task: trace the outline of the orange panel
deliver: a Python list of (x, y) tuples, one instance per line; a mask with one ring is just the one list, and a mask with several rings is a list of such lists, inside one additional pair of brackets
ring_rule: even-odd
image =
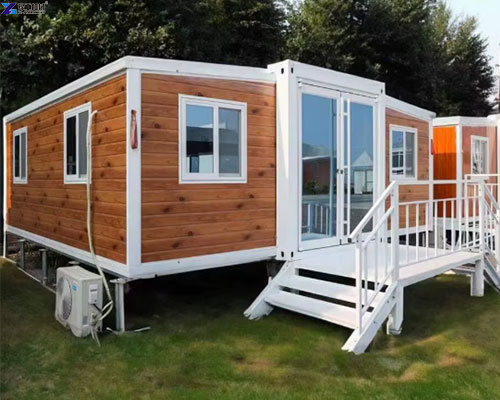
[[(434, 180), (441, 180), (456, 179), (456, 126), (445, 126), (443, 127), (435, 127), (433, 140), (434, 144)], [(456, 185), (436, 185), (434, 191), (434, 196), (436, 199), (456, 197)]]

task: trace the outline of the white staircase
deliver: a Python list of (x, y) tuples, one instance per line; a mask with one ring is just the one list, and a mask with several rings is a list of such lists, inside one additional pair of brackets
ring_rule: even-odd
[[(470, 224), (462, 221), (462, 216), (471, 214), (468, 208), (471, 198), (453, 199), (451, 218), (457, 220), (460, 233), (457, 239), (452, 232), (452, 243), (433, 239), (434, 245), (430, 246), (431, 230), (435, 239), (437, 233), (446, 238), (446, 213), (450, 200), (432, 200), (427, 202), (399, 203), (399, 184), (393, 181), (350, 235), (352, 244), (334, 247), (326, 254), (324, 250), (320, 254), (286, 262), (278, 273), (244, 313), (249, 319), (257, 319), (268, 314), (276, 307), (303, 314), (354, 330), (342, 349), (358, 354), (365, 351), (382, 325), (387, 321), (387, 333), (400, 334), (403, 320), (404, 287), (446, 272), (453, 269), (471, 275), (471, 295), (482, 296), (484, 280), (500, 291), (500, 269), (496, 254), (491, 248), (495, 247), (500, 227), (500, 207), (484, 184), (479, 181), (477, 216), (478, 223), (473, 232), (468, 232)], [(409, 227), (414, 228), (416, 244), (410, 244)], [(415, 207), (413, 214), (416, 227), (408, 224), (411, 207)], [(362, 231), (371, 221), (373, 229), (369, 234)], [(425, 212), (422, 228), (419, 212)], [(400, 215), (405, 222), (400, 225)]]

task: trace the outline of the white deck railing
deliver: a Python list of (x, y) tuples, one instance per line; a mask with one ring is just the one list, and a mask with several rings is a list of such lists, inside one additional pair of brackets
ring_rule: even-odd
[[(471, 179), (459, 183), (463, 188), (461, 196), (453, 198), (431, 199), (409, 202), (400, 202), (400, 187), (410, 185), (457, 185), (457, 181), (420, 181), (408, 183), (394, 181), (390, 184), (350, 235), (350, 240), (355, 243), (355, 256), (357, 299), (356, 304), (358, 329), (362, 333), (364, 317), (374, 305), (374, 299), (385, 289), (398, 284), (400, 268), (465, 250), (484, 251), (488, 249), (500, 260), (500, 246), (498, 242), (500, 235), (500, 207), (491, 189), (492, 184), (485, 183), (485, 179), (480, 177), (475, 180)], [(364, 228), (371, 222), (374, 228), (368, 233), (363, 233)]]

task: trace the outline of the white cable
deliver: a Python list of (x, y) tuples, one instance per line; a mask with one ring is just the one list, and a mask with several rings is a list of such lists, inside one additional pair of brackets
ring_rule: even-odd
[(103, 320), (112, 311), (114, 303), (111, 294), (108, 283), (103, 271), (98, 262), (94, 249), (91, 231), (91, 200), (90, 189), (92, 173), (91, 156), (91, 130), (92, 120), (97, 111), (96, 109), (89, 115), (87, 130), (87, 181), (86, 185), (87, 203), (87, 229), (89, 248), (94, 264), (103, 280), (103, 284), (109, 301), (102, 309), (93, 321), (91, 321), (91, 335), (100, 347), (100, 343), (98, 338), (97, 329), (99, 322)]

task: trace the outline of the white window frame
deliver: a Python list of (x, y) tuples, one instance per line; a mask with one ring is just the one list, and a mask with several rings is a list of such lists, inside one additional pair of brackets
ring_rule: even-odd
[[(87, 165), (87, 173), (85, 176), (81, 177), (78, 176), (79, 160), (79, 130), (78, 132), (79, 126), (79, 115), (81, 112), (88, 111), (88, 118), (90, 119), (92, 111), (92, 107), (91, 102), (89, 102), (64, 112), (64, 118), (63, 122), (64, 128), (64, 157), (63, 161), (64, 175), (64, 184), (86, 184), (89, 173), (89, 165)], [(67, 119), (76, 116), (76, 175), (68, 175), (67, 172), (67, 144), (66, 146), (67, 138)], [(91, 144), (91, 137), (90, 142)]]
[[(389, 137), (390, 145), (389, 151), (390, 167), (389, 171), (391, 180), (406, 181), (411, 181), (418, 180), (418, 129), (406, 126), (390, 124), (390, 139)], [(406, 132), (410, 132), (414, 133), (414, 150), (414, 176), (410, 176), (400, 175), (393, 174), (393, 131), (403, 131), (403, 166), (407, 165), (406, 164)]]
[(471, 135), (470, 152), (470, 173), (473, 174), (473, 158), (474, 154), (473, 150), (475, 146), (474, 147), (474, 142), (477, 141), (486, 143), (486, 152), (485, 156), (486, 162), (486, 171), (481, 172), (481, 174), (489, 174), (489, 138), (487, 137), (475, 135)]
[[(198, 183), (247, 183), (247, 104), (242, 102), (211, 98), (202, 97), (179, 94), (179, 183), (195, 184)], [(187, 137), (186, 122), (187, 112), (187, 105), (195, 105), (213, 107), (213, 124), (214, 128), (213, 147), (214, 154), (213, 159), (214, 164), (213, 173), (192, 173), (188, 172), (187, 147), (186, 143)], [(219, 120), (219, 108), (231, 109), (240, 111), (240, 174), (219, 174)]]
[[(23, 127), (18, 129), (13, 132), (12, 141), (12, 168), (13, 184), (27, 184), (28, 176), (28, 161), (27, 163), (28, 155), (28, 140), (27, 127)], [(20, 176), (18, 177), (15, 176), (15, 137), (22, 135), (24, 133), (26, 138), (25, 143), (25, 161), (24, 159), (26, 176), (23, 179), (21, 176), (21, 164), (20, 167)], [(19, 156), (20, 162), (22, 162), (21, 157), (21, 153)], [(21, 141), (20, 143), (19, 151), (21, 151)]]

